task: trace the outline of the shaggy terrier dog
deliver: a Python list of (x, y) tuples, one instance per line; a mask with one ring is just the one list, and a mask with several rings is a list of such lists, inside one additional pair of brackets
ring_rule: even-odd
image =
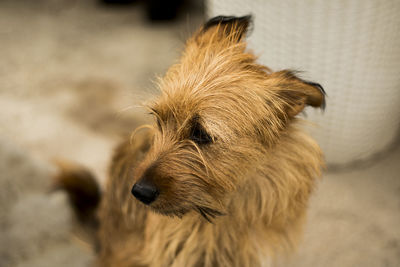
[(100, 200), (99, 190), (90, 174), (76, 169), (66, 168), (58, 177), (59, 184), (67, 190), (82, 221), (92, 218), (98, 221), (97, 241), (98, 249), (97, 266), (127, 266), (171, 267), (206, 266), (249, 267), (261, 266), (268, 262), (273, 262), (277, 255), (294, 248), (301, 234), (310, 195), (321, 172), (323, 164), (322, 154), (319, 147), (310, 137), (297, 127), (299, 120), (295, 117), (306, 106), (325, 107), (324, 89), (319, 84), (301, 80), (294, 72), (286, 70), (275, 72), (256, 62), (256, 57), (246, 49), (245, 37), (250, 24), (250, 17), (228, 17), (220, 16), (210, 20), (188, 40), (180, 61), (171, 67), (159, 84), (161, 95), (153, 102), (148, 105), (156, 123), (145, 131), (137, 131), (117, 148), (112, 160), (109, 179)]

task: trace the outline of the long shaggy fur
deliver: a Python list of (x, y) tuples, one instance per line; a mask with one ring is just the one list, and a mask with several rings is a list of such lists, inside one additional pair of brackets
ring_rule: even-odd
[[(99, 212), (99, 236), (100, 251), (97, 264), (101, 266), (174, 266), (230, 266), (260, 266), (266, 261), (272, 261), (276, 256), (294, 248), (299, 238), (306, 213), (308, 200), (323, 165), (322, 154), (317, 144), (297, 127), (299, 121), (295, 117), (307, 105), (321, 107), (325, 106), (324, 91), (320, 85), (299, 79), (292, 71), (273, 72), (268, 68), (257, 63), (254, 55), (246, 49), (245, 36), (250, 22), (248, 17), (217, 17), (209, 22), (189, 39), (180, 62), (171, 67), (159, 83), (161, 94), (155, 101), (149, 104), (149, 109), (155, 118), (155, 126), (146, 131), (142, 130), (118, 147), (113, 158), (110, 174)], [(146, 206), (130, 194), (131, 186), (145, 179), (150, 179), (159, 191), (158, 199)]]

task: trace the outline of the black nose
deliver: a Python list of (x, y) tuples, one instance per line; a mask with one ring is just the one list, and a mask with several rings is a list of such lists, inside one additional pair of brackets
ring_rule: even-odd
[(151, 203), (158, 197), (159, 193), (158, 189), (152, 184), (145, 181), (140, 181), (133, 186), (131, 191), (134, 196), (139, 200), (145, 204), (147, 204), (147, 205)]

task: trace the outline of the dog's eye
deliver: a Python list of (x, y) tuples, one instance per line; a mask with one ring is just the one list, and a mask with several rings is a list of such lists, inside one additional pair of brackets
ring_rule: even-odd
[(197, 121), (193, 126), (191, 130), (190, 139), (196, 143), (196, 144), (203, 145), (208, 144), (212, 142), (212, 138), (211, 137)]

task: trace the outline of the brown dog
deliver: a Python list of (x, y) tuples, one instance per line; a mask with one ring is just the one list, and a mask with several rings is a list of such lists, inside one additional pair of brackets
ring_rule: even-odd
[[(158, 124), (148, 131), (141, 131), (118, 147), (112, 161), (111, 172), (99, 210), (99, 230), (98, 237), (99, 249), (98, 266), (179, 266), (260, 266), (273, 260), (277, 254), (293, 248), (301, 232), (309, 197), (314, 187), (316, 178), (320, 176), (323, 163), (321, 151), (316, 143), (296, 126), (298, 121), (295, 117), (306, 105), (324, 107), (324, 91), (320, 85), (302, 80), (289, 71), (271, 72), (267, 67), (257, 64), (255, 56), (246, 50), (245, 36), (250, 22), (250, 16), (242, 17), (217, 17), (210, 20), (187, 42), (185, 50), (179, 63), (171, 67), (160, 83), (161, 96), (149, 106)], [(72, 196), (79, 190), (74, 186), (64, 186)]]

